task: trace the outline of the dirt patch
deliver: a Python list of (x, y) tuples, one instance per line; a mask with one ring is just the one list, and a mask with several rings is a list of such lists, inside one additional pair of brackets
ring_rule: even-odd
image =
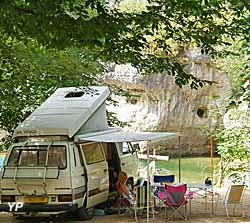
[[(239, 206), (235, 211), (234, 216), (230, 216), (228, 219), (226, 216), (225, 208), (222, 201), (226, 191), (226, 188), (214, 189), (214, 191), (221, 196), (214, 197), (208, 196), (205, 204), (205, 198), (194, 194), (194, 197), (191, 201), (191, 214), (190, 211), (190, 203), (187, 205), (189, 216), (187, 223), (246, 223), (250, 223), (250, 204), (249, 200), (250, 196), (250, 189), (247, 188), (243, 201), (244, 217), (241, 217), (242, 211)], [(96, 216), (90, 220), (85, 223), (105, 223), (103, 222), (112, 223), (146, 223), (146, 216), (140, 216), (137, 222), (134, 220), (133, 215), (126, 214), (125, 216), (119, 216), (116, 214), (112, 214), (114, 215)], [(41, 223), (47, 221), (41, 220), (33, 220), (29, 221), (23, 220), (15, 220), (10, 214), (1, 212), (0, 215), (0, 222), (9, 223), (24, 223), (30, 222), (34, 223), (37, 222)], [(160, 212), (156, 214), (153, 220), (150, 216), (149, 222), (158, 223), (165, 223), (165, 212), (163, 207)], [(58, 223), (82, 223), (83, 221), (74, 220), (68, 219), (54, 219), (53, 222)], [(176, 216), (173, 220), (167, 222), (171, 223), (173, 222), (178, 223), (184, 223), (185, 221)], [(229, 208), (229, 212), (231, 215), (233, 211), (233, 207)], [(219, 197), (219, 200), (216, 199)]]

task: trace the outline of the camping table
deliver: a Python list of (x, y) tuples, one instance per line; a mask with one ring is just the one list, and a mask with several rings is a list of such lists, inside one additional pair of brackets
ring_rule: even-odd
[[(213, 194), (212, 185), (201, 184), (193, 183), (187, 183), (187, 186), (189, 193), (192, 192), (194, 192), (194, 196), (197, 195), (203, 198), (204, 198), (204, 204), (205, 210), (207, 213), (207, 208), (208, 196), (211, 195), (212, 199), (211, 215), (212, 214), (214, 213), (213, 206), (213, 198), (214, 200)], [(191, 201), (192, 199), (190, 199), (190, 214), (191, 212)], [(194, 199), (196, 198), (192, 198)]]

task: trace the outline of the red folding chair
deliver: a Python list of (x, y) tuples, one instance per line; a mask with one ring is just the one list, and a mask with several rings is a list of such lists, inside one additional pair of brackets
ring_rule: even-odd
[[(166, 221), (170, 220), (172, 218), (177, 214), (181, 216), (183, 219), (187, 220), (187, 210), (186, 206), (187, 202), (186, 197), (187, 185), (185, 184), (182, 184), (178, 185), (165, 185), (166, 192), (166, 196), (165, 217)], [(168, 215), (168, 208), (170, 212), (171, 211), (170, 215)]]

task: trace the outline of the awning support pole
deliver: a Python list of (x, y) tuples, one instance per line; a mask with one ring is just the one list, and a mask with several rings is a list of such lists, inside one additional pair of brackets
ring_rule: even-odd
[(178, 144), (179, 148), (179, 184), (181, 181), (181, 147), (180, 140), (180, 136), (177, 138), (179, 138), (178, 142), (179, 146)]
[(212, 216), (214, 213), (214, 207), (213, 203), (214, 199), (213, 194), (214, 196), (213, 192), (214, 193), (213, 189), (214, 179), (214, 167), (213, 152), (213, 130), (211, 126), (210, 131), (210, 155), (211, 167), (211, 171), (212, 187), (212, 208), (211, 206), (212, 210)]
[(150, 182), (149, 167), (149, 160), (150, 162), (149, 157), (149, 147), (147, 144), (147, 223), (149, 223), (149, 208), (150, 204), (149, 203), (150, 199), (149, 198), (150, 194), (150, 190), (149, 188), (150, 184), (149, 180)]

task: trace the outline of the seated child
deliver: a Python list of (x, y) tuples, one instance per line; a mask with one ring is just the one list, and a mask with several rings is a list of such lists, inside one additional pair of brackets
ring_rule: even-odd
[(124, 198), (129, 201), (130, 204), (133, 204), (134, 202), (134, 195), (131, 189), (127, 184), (126, 186), (126, 182), (128, 178), (126, 173), (122, 171), (121, 171), (118, 176), (118, 180), (116, 184), (116, 187), (119, 192), (121, 192), (121, 193), (123, 197)]

